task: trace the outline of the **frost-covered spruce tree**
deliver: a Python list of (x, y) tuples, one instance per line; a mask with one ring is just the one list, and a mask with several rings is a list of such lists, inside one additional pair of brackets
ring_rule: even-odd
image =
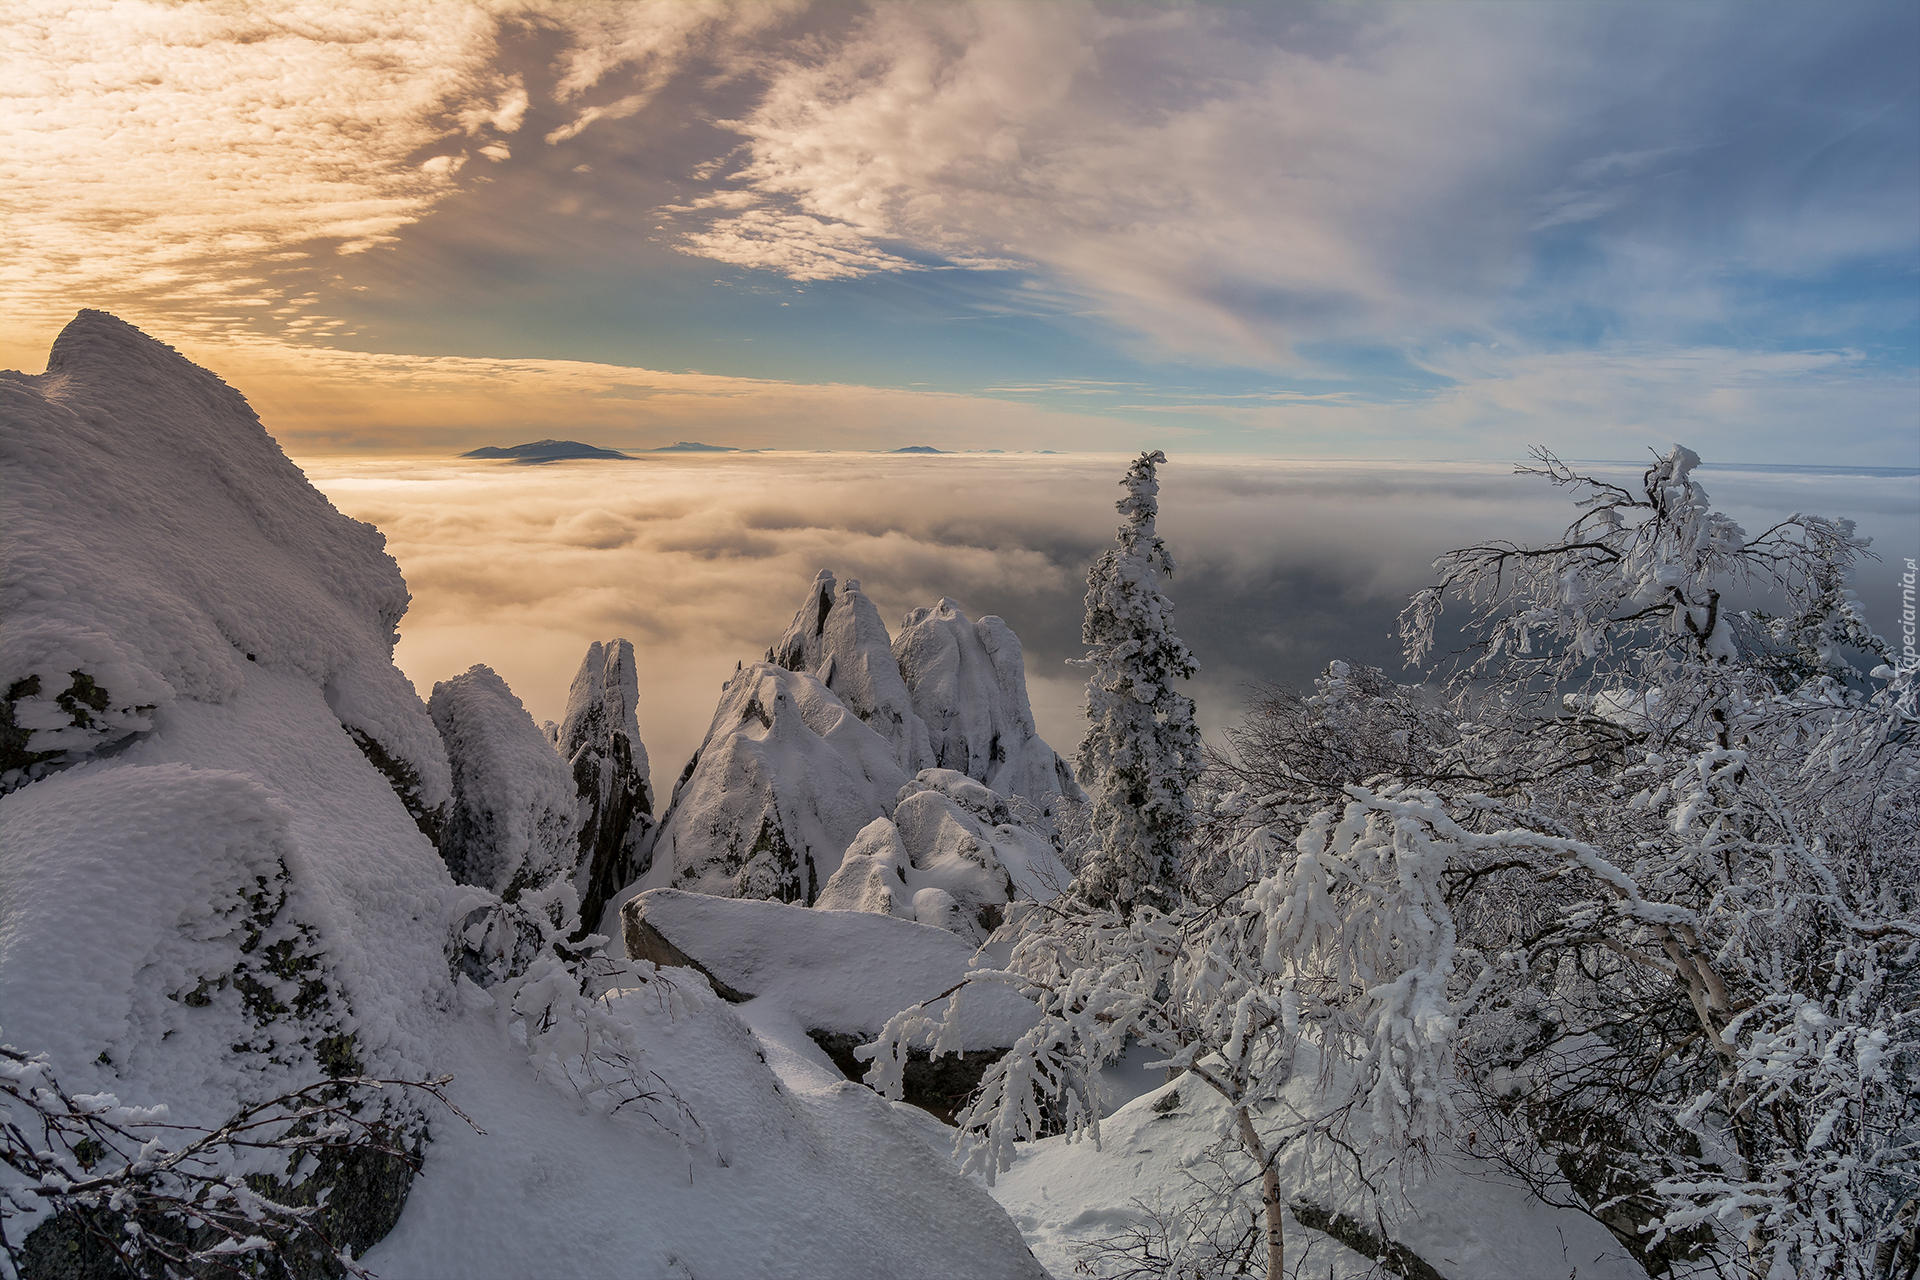
[(1159, 589), (1158, 577), (1171, 576), (1176, 567), (1155, 527), (1158, 489), (1155, 466), (1166, 461), (1163, 452), (1141, 453), (1120, 482), (1127, 492), (1115, 507), (1126, 518), (1118, 530), (1118, 546), (1105, 552), (1089, 571), (1083, 639), (1091, 648), (1080, 664), (1092, 668), (1087, 688), (1088, 731), (1075, 759), (1081, 781), (1095, 796), (1090, 828), (1094, 846), (1078, 881), (1079, 894), (1095, 904), (1167, 906), (1175, 896), (1183, 845), (1194, 827), (1190, 789), (1198, 778), (1202, 761), (1191, 700), (1174, 689), (1173, 681), (1193, 677), (1198, 667), (1173, 626), (1173, 605)]

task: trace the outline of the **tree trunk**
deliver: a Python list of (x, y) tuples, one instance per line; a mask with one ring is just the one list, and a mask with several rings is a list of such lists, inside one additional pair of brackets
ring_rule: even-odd
[(1267, 1249), (1266, 1280), (1284, 1280), (1283, 1204), (1275, 1162), (1277, 1152), (1269, 1153), (1259, 1137), (1247, 1109), (1243, 1106), (1236, 1109), (1242, 1143), (1262, 1170), (1262, 1200), (1265, 1210)]

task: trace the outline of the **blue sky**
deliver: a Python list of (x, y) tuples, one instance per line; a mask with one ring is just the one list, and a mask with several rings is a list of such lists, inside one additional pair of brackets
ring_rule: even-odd
[(1573, 456), (1631, 458), (1678, 437), (1713, 460), (1920, 466), (1920, 8), (1909, 4), (1094, 5), (1055, 0), (938, 4), (454, 3), (370, 0), (311, 13), (261, 4), (11, 6), (1, 105), (11, 156), (0, 361), (28, 368), (77, 305), (113, 309), (239, 383), (295, 451), (422, 451), (556, 434), (640, 447), (693, 437), (756, 448), (1168, 448), (1294, 456), (1512, 457), (1539, 442)]

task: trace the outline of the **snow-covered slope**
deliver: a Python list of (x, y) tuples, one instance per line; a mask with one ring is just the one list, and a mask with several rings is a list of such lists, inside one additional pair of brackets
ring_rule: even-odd
[(862, 827), (892, 810), (894, 797), (908, 780), (885, 741), (854, 716), (813, 676), (761, 662), (739, 671), (726, 685), (709, 732), (673, 793), (672, 803), (655, 840), (651, 867), (640, 882), (640, 888), (669, 887), (733, 897), (751, 897), (812, 904)]
[(485, 1136), (448, 1124), (396, 1230), (361, 1261), (384, 1280), (521, 1280), (533, 1276), (596, 1278), (844, 1277), (848, 1280), (1046, 1280), (1020, 1234), (984, 1190), (956, 1175), (952, 1162), (916, 1138), (912, 1120), (877, 1095), (830, 1070), (775, 1070), (789, 1058), (702, 987), (669, 1002), (647, 987), (612, 1000), (608, 1012), (638, 1028), (648, 1048), (641, 1064), (660, 1073), (698, 1124), (688, 1144), (642, 1116), (627, 1121), (588, 1113), (556, 1090), (526, 1088), (525, 1067), (501, 1052), (497, 1032), (482, 1019), (464, 1021), (450, 1050), (464, 1067), (460, 1099), (489, 1129)]
[[(1286, 1222), (1288, 1274), (1354, 1280), (1384, 1274), (1377, 1261), (1387, 1240), (1402, 1245), (1447, 1280), (1540, 1280), (1551, 1276), (1585, 1280), (1644, 1280), (1645, 1274), (1601, 1224), (1576, 1211), (1552, 1209), (1502, 1177), (1492, 1165), (1452, 1146), (1436, 1151), (1429, 1169), (1408, 1168), (1404, 1198), (1388, 1176), (1379, 1196), (1363, 1198), (1337, 1152), (1319, 1151), (1311, 1162), (1297, 1145), (1281, 1156), (1282, 1188), (1294, 1215)], [(1228, 1237), (1236, 1236), (1258, 1204), (1258, 1181), (1244, 1156), (1232, 1154), (1222, 1168), (1211, 1160), (1222, 1136), (1231, 1132), (1231, 1111), (1212, 1090), (1185, 1075), (1127, 1103), (1100, 1123), (1101, 1144), (1058, 1137), (1023, 1145), (1012, 1169), (998, 1175), (992, 1192), (1024, 1232), (1041, 1260), (1055, 1276), (1073, 1275), (1081, 1249), (1149, 1223), (1153, 1212), (1174, 1213), (1200, 1198), (1199, 1180), (1227, 1175), (1253, 1191), (1244, 1194)], [(1311, 1107), (1322, 1082), (1310, 1047), (1303, 1047), (1288, 1094), (1296, 1105)], [(1325, 1231), (1301, 1225), (1300, 1218), (1319, 1224)]]
[(943, 599), (937, 606), (910, 611), (892, 650), (918, 716), (926, 724), (934, 765), (966, 774), (1005, 796), (1021, 796), (1044, 807), (1052, 796), (1084, 797), (1067, 763), (1037, 735), (1026, 687), (1023, 655), (1019, 640), (1000, 618), (991, 615), (971, 622), (952, 599)]

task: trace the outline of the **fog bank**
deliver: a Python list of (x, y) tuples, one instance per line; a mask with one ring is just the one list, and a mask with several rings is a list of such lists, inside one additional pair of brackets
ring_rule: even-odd
[[(641, 728), (659, 778), (669, 782), (705, 733), (723, 680), (777, 639), (821, 567), (860, 581), (893, 629), (907, 610), (951, 595), (969, 615), (1000, 614), (1023, 640), (1036, 717), (1047, 741), (1069, 755), (1082, 734), (1081, 679), (1065, 660), (1078, 655), (1085, 568), (1113, 538), (1123, 456), (776, 454), (518, 466), (439, 459), (303, 457), (298, 463), (342, 511), (382, 528), (414, 594), (395, 659), (421, 691), (479, 661), (497, 669), (538, 719), (559, 718), (569, 682), (590, 640), (623, 635), (635, 643), (641, 664)], [(1161, 471), (1161, 527), (1180, 569), (1166, 588), (1202, 669), (1191, 690), (1209, 737), (1233, 721), (1246, 684), (1262, 680), (1304, 684), (1336, 656), (1400, 669), (1393, 619), (1440, 551), (1484, 538), (1547, 539), (1572, 518), (1565, 496), (1539, 479), (1513, 476), (1511, 463), (1343, 462), (1176, 456)], [(1883, 559), (1864, 568), (1857, 586), (1877, 629), (1892, 636), (1902, 558), (1920, 555), (1920, 478), (1905, 476), (1706, 469), (1699, 477), (1718, 505), (1755, 533), (1795, 510), (1855, 517)], [(1597, 465), (1613, 479), (1637, 479), (1637, 468)]]

